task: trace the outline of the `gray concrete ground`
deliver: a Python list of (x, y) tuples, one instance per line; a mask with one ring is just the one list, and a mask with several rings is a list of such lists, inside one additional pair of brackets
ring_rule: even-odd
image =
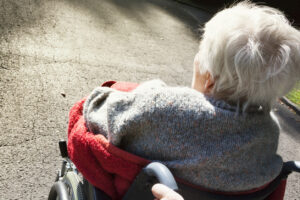
[[(166, 0), (153, 0), (149, 1), (137, 0), (47, 0), (0, 0), (0, 131), (0, 199), (45, 199), (47, 195), (55, 177), (55, 172), (60, 166), (60, 159), (56, 141), (62, 138), (66, 139), (66, 131), (68, 119), (68, 111), (72, 104), (86, 95), (95, 87), (104, 81), (112, 79), (139, 82), (156, 78), (162, 79), (171, 85), (189, 85), (192, 74), (192, 61), (197, 49), (199, 36), (198, 31), (198, 25), (207, 20), (209, 16), (199, 10), (185, 7), (175, 2)], [(292, 114), (283, 106), (279, 104), (275, 113), (278, 117), (283, 129), (280, 140), (279, 152), (288, 160), (300, 159), (300, 147), (299, 118)], [(299, 199), (300, 195), (299, 181), (300, 175), (292, 175), (289, 180), (286, 199)]]

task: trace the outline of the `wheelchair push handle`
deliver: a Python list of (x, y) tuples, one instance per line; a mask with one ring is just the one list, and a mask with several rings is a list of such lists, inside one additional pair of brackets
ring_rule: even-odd
[(283, 166), (283, 172), (287, 173), (288, 174), (293, 173), (291, 172), (296, 172), (300, 173), (300, 161), (287, 161), (289, 162), (285, 162)]
[(150, 176), (154, 176), (159, 182), (160, 183), (165, 185), (173, 190), (177, 191), (178, 189), (177, 183), (176, 182), (172, 174), (168, 168), (164, 165), (158, 162), (154, 162), (149, 164), (144, 168), (145, 173)]
[(168, 168), (164, 165), (160, 163), (156, 162), (153, 162), (149, 164), (144, 168), (143, 168), (136, 178), (123, 198), (123, 200), (142, 199), (147, 200), (151, 200), (155, 199), (151, 191), (152, 186), (156, 183), (160, 183), (165, 185), (173, 190), (178, 191), (178, 187), (176, 182), (172, 174)]

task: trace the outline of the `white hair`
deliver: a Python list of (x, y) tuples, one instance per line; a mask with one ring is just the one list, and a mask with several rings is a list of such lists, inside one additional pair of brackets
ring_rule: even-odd
[(300, 32), (292, 27), (282, 12), (276, 9), (265, 6), (258, 6), (248, 1), (244, 1), (219, 12), (209, 21), (205, 24), (204, 31), (200, 45), (198, 58), (200, 75), (208, 71), (214, 80), (215, 84), (212, 90), (212, 95), (222, 98), (229, 101), (242, 104), (244, 110), (250, 105), (259, 105), (269, 110), (276, 99), (286, 94), (294, 85), (299, 78), (300, 70)]

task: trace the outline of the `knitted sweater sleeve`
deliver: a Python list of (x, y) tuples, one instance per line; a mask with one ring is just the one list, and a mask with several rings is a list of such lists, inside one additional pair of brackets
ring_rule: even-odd
[(142, 113), (140, 108), (144, 107), (145, 101), (143, 101), (143, 91), (160, 87), (166, 86), (166, 84), (159, 80), (154, 80), (143, 83), (131, 92), (124, 92), (118, 91), (114, 89), (106, 87), (98, 87), (94, 89), (85, 102), (83, 112), (87, 128), (91, 132), (95, 134), (103, 134), (112, 144), (117, 145), (119, 144), (121, 140), (126, 134), (126, 126), (130, 123), (131, 119), (136, 119), (136, 116)]

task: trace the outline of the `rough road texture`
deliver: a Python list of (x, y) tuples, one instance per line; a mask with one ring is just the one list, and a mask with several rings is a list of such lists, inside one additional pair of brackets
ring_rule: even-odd
[[(189, 85), (192, 74), (192, 61), (198, 45), (199, 34), (197, 30), (199, 25), (209, 18), (206, 14), (170, 1), (155, 0), (151, 1), (134, 0), (113, 0), (109, 1), (101, 0), (0, 0), (0, 7), (0, 158), (0, 199), (46, 199), (55, 175), (55, 171), (60, 168), (60, 159), (56, 141), (62, 138), (66, 139), (66, 130), (68, 119), (68, 110), (73, 103), (89, 93), (94, 88), (104, 81), (111, 79), (138, 82), (156, 78), (160, 78), (172, 85)], [(283, 128), (279, 150), (286, 159), (300, 160), (300, 146), (299, 119), (280, 104), (276, 113), (279, 117)], [(289, 180), (286, 199), (299, 199), (300, 195), (299, 181), (300, 175), (292, 175)]]

